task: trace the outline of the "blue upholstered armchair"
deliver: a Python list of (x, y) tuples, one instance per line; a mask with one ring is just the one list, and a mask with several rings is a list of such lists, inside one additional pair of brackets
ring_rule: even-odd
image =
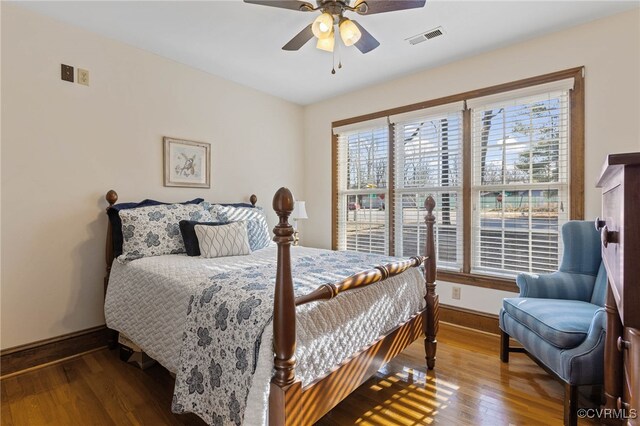
[[(504, 299), (500, 314), (501, 342), (501, 360), (507, 364), (510, 352), (525, 352), (550, 373), (565, 384), (564, 420), (566, 425), (577, 425), (577, 387), (583, 385), (600, 385), (603, 381), (604, 346), (606, 323), (604, 305), (607, 283), (606, 271), (602, 262), (599, 233), (595, 229), (593, 222), (581, 221), (570, 221), (562, 227), (564, 250), (561, 266), (557, 272), (542, 275), (520, 274), (516, 281), (520, 291), (519, 297)], [(512, 348), (509, 344), (510, 337), (520, 342), (523, 348)]]

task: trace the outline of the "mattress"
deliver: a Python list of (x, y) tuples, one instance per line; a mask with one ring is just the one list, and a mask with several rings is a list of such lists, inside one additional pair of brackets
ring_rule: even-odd
[[(208, 259), (183, 255), (169, 255), (139, 259), (126, 264), (113, 262), (105, 304), (105, 314), (107, 326), (125, 334), (148, 354), (174, 374), (179, 368), (180, 352), (187, 309), (191, 295), (211, 284), (206, 278), (217, 273), (252, 268), (276, 263), (276, 246), (272, 245), (249, 255)], [(424, 307), (425, 285), (419, 268), (412, 268), (405, 273), (376, 284), (342, 294), (332, 300), (304, 305), (297, 308), (297, 322), (296, 377), (301, 379), (304, 386), (323, 376), (350, 356), (364, 348)], [(252, 387), (248, 397), (245, 424), (261, 424), (265, 421), (269, 382), (272, 372), (273, 354), (268, 350), (260, 350)], [(330, 270), (304, 277), (318, 285), (343, 279), (345, 275)], [(292, 247), (291, 256), (294, 263), (296, 258), (320, 255), (328, 251), (302, 247)], [(263, 334), (261, 348), (270, 348), (272, 343), (272, 327), (268, 325)], [(376, 263), (386, 263), (396, 259), (378, 255)]]

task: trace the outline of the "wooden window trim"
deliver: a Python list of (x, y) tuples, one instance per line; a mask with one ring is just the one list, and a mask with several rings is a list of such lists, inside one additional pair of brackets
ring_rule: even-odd
[(338, 175), (338, 136), (332, 132), (331, 136), (332, 146), (332, 217), (331, 231), (332, 239), (332, 250), (337, 250), (338, 244), (338, 234), (337, 236), (338, 226), (337, 222), (338, 220)]
[(504, 278), (484, 275), (450, 271), (446, 270), (437, 270), (437, 279), (440, 280), (453, 283), (469, 285), (480, 287), (513, 292), (519, 292), (519, 290), (514, 279)]
[[(569, 92), (571, 126), (569, 144), (570, 166), (569, 196), (570, 200), (569, 220), (584, 220), (584, 129), (585, 123), (584, 66), (581, 66), (480, 89), (473, 90), (448, 96), (375, 112), (332, 122), (332, 248), (336, 251), (338, 242), (337, 227), (337, 204), (338, 200), (337, 163), (338, 138), (333, 132), (333, 128), (384, 117), (432, 107), (515, 90), (569, 78), (574, 78), (574, 89)], [(438, 271), (438, 278), (450, 282), (507, 291), (518, 291), (515, 280), (470, 273), (471, 263), (471, 137), (471, 123), (470, 110), (465, 108), (463, 115), (463, 272)], [(394, 239), (393, 202), (394, 190), (390, 186), (385, 208), (389, 209), (390, 227), (389, 233), (390, 254), (394, 254)], [(389, 182), (395, 178), (395, 165), (390, 154), (389, 170)], [(390, 125), (390, 153), (393, 151), (393, 125)]]
[(584, 220), (584, 168), (585, 146), (584, 142), (585, 126), (585, 107), (584, 84), (584, 67), (579, 67), (574, 74), (574, 89), (570, 91), (570, 120), (571, 120), (569, 145), (570, 157), (570, 170), (569, 191), (570, 203), (569, 220)]
[(462, 202), (463, 230), (463, 251), (462, 272), (468, 275), (471, 269), (472, 229), (472, 200), (471, 202), (472, 192), (471, 188), (472, 182), (472, 151), (471, 110), (465, 106), (463, 113), (463, 150), (462, 154), (463, 158), (463, 198)]
[[(388, 109), (336, 121), (332, 122), (332, 128), (348, 125), (356, 123), (418, 110), (443, 105), (450, 103), (465, 101), (471, 99), (519, 89), (551, 82), (568, 78), (575, 78), (576, 82), (575, 91), (578, 87), (577, 80), (583, 81), (583, 66), (524, 79), (480, 89), (473, 90), (457, 94), (398, 107)], [(581, 84), (579, 89), (583, 90), (583, 84)]]

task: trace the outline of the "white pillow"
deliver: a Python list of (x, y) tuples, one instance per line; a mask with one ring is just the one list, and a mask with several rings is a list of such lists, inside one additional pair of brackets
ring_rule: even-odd
[(247, 223), (244, 221), (240, 221), (218, 226), (195, 225), (194, 229), (197, 237), (201, 255), (201, 257), (208, 258), (243, 255), (247, 255), (251, 253), (247, 229)]

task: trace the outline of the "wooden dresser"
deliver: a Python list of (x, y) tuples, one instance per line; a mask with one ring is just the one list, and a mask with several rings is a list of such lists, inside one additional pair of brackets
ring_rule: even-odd
[(597, 218), (596, 227), (601, 233), (603, 257), (609, 280), (606, 303), (607, 321), (605, 356), (605, 408), (623, 410), (626, 415), (625, 424), (636, 426), (640, 425), (640, 153), (610, 154), (606, 160), (597, 186), (602, 189), (602, 218)]

